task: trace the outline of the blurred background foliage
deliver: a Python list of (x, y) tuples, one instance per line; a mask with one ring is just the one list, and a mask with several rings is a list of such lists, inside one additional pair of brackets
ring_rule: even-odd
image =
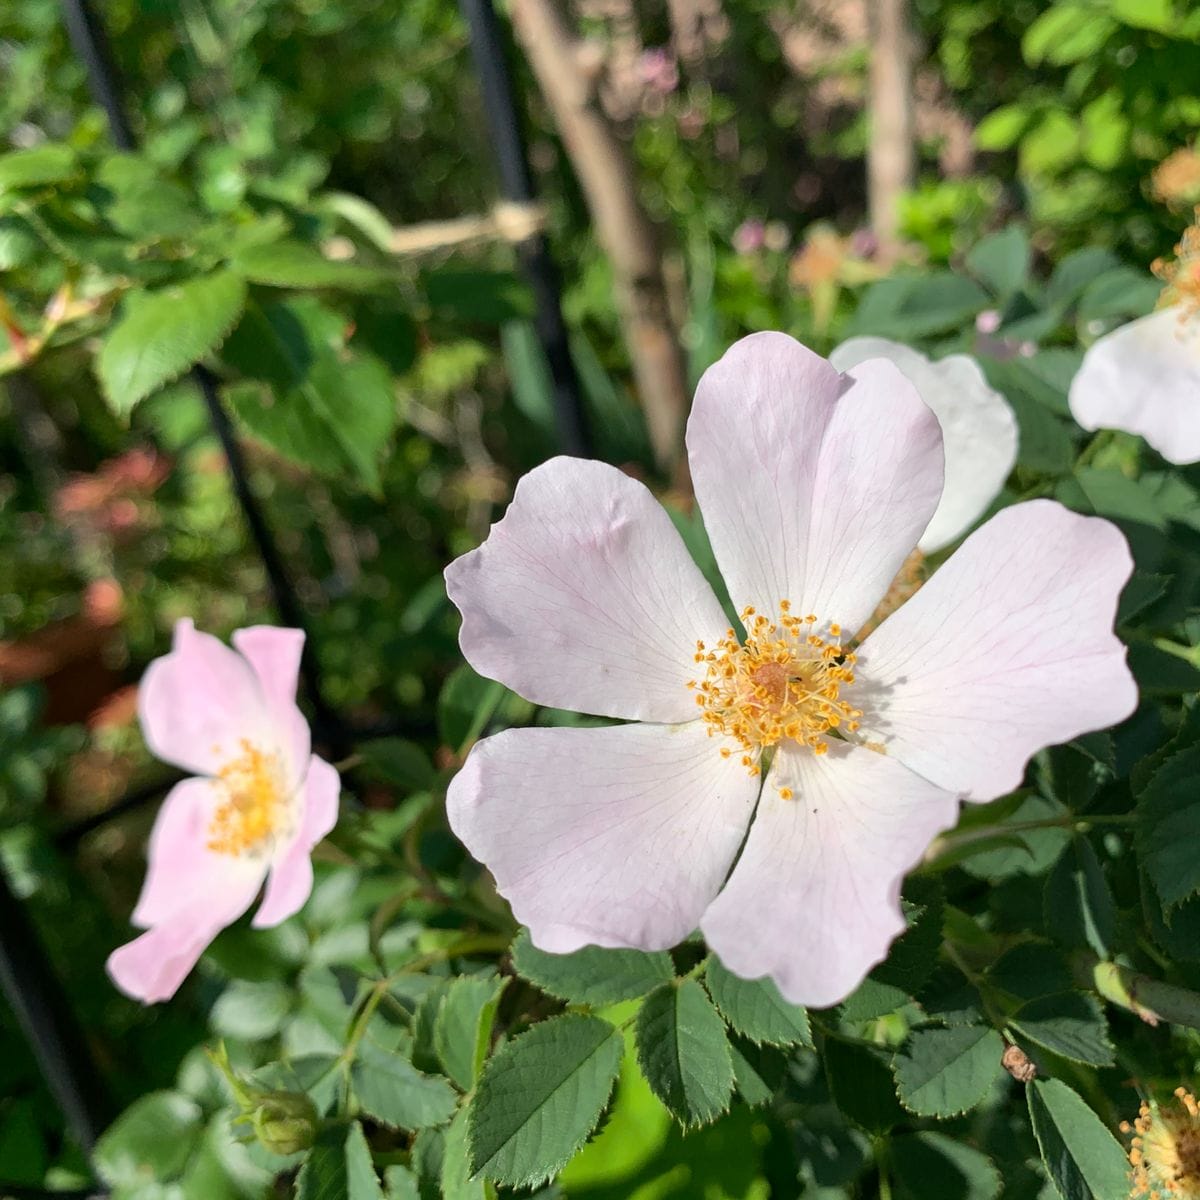
[[(552, 393), (511, 247), (492, 237), (413, 253), (401, 235), (415, 224), (489, 213), (496, 199), (495, 166), (461, 17), (445, 0), (115, 0), (102, 6), (141, 153), (115, 154), (53, 0), (12, 0), (0, 12), (0, 452), (0, 861), (36, 921), (119, 1108), (154, 1090), (141, 1119), (184, 1144), (155, 1158), (135, 1121), (124, 1135), (155, 1163), (153, 1188), (110, 1146), (106, 1181), (131, 1195), (262, 1196), (278, 1163), (231, 1141), (219, 1081), (197, 1046), (219, 1034), (246, 1070), (290, 1053), (335, 1049), (351, 1011), (340, 987), (348, 972), (442, 949), (471, 924), (478, 885), (440, 818), (437, 787), (482, 730), (564, 716), (539, 712), (461, 668), (440, 568), (484, 535), (519, 474), (555, 451)], [(1021, 456), (1007, 498), (1046, 493), (1123, 521), (1139, 555), (1134, 668), (1163, 707), (1084, 758), (1046, 756), (1021, 804), (1086, 806), (1175, 730), (1180, 696), (1195, 690), (1196, 481), (1144, 462), (1132, 438), (1089, 444), (1067, 418), (1066, 388), (1088, 341), (1156, 303), (1149, 262), (1170, 250), (1200, 194), (1200, 6), (1175, 0), (912, 0), (911, 18), (916, 173), (900, 205), (899, 245), (886, 251), (868, 219), (869, 53), (866, 4), (843, 0), (577, 1), (571, 12), (597, 56), (590, 68), (606, 119), (635, 166), (640, 202), (661, 231), (667, 297), (693, 379), (743, 332), (778, 327), (823, 350), (856, 332), (976, 353), (1021, 420)], [(102, 974), (138, 891), (153, 797), (169, 782), (136, 731), (136, 679), (184, 614), (216, 634), (273, 617), (262, 564), (245, 534), (219, 447), (187, 367), (202, 360), (215, 372), (310, 622), (329, 705), (382, 737), (362, 743), (351, 766), (355, 805), (303, 917), (267, 933), (229, 930), (176, 1004), (147, 1012), (118, 996)], [(808, 1058), (793, 1064), (771, 1111), (741, 1109), (705, 1131), (680, 1135), (628, 1060), (607, 1129), (562, 1180), (567, 1195), (741, 1197), (874, 1195), (871, 1143), (891, 1120), (845, 1119), (843, 1089), (863, 1064), (822, 1075)], [(613, 302), (614, 270), (538, 83), (515, 42), (509, 52), (553, 249), (564, 271), (564, 310), (599, 455), (664, 489)], [(0, 1007), (0, 1185), (82, 1186), (89, 1178), (6, 1008)], [(949, 879), (949, 898), (1003, 932), (1051, 930), (1028, 876), (1048, 876), (1066, 842), (1029, 835), (1023, 858), (1000, 847)], [(1009, 1196), (1046, 1196), (1028, 1128), (1004, 1102), (1004, 1078), (981, 1111), (950, 1126), (1002, 1163)], [(1124, 1015), (1120, 1031), (1149, 1075), (1187, 1077), (1200, 1051), (1193, 1033), (1162, 1046)], [(918, 1195), (930, 1155), (944, 1165), (936, 1134), (909, 1132), (893, 1144), (897, 1195)], [(1079, 1084), (1107, 1120), (1137, 1101), (1114, 1067)], [(1142, 905), (1131, 857), (1095, 836), (1123, 912)], [(994, 1171), (966, 1151), (951, 1195), (989, 1197)], [(1159, 924), (1142, 937), (1151, 961), (1179, 955), (1180, 929)], [(703, 531), (675, 491), (678, 523), (704, 561)], [(900, 1017), (877, 1036), (898, 1046), (908, 1027)], [(393, 905), (398, 869), (417, 882)], [(700, 14), (687, 43), (676, 10)]]

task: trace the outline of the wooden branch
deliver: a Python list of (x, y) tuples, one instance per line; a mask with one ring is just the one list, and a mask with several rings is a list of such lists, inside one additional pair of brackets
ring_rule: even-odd
[(635, 166), (629, 148), (618, 139), (608, 121), (597, 106), (586, 76), (578, 67), (582, 45), (567, 26), (552, 0), (511, 0), (510, 13), (514, 28), (552, 113), (588, 204), (598, 239), (613, 268), (616, 306), (631, 362), (636, 388), (645, 412), (652, 447), (660, 467), (669, 471), (680, 465), (683, 426), (688, 402), (686, 374), (677, 331), (672, 325), (656, 230), (638, 201)]

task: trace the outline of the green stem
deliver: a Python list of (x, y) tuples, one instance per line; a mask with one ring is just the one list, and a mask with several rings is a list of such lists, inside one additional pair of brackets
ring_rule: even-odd
[(1085, 815), (1069, 813), (1064, 815), (1018, 822), (1001, 823), (949, 834), (935, 840), (925, 861), (919, 869), (923, 871), (937, 871), (939, 860), (974, 842), (1044, 829), (1060, 828), (1083, 834), (1097, 826), (1130, 826), (1137, 820), (1133, 813)]
[(1157, 1025), (1161, 1020), (1200, 1030), (1200, 993), (1155, 979), (1118, 964), (1102, 960), (1094, 954), (1081, 951), (1072, 956), (1072, 967), (1077, 981), (1083, 986), (1093, 989), (1106, 1000), (1132, 1012), (1148, 1024)]

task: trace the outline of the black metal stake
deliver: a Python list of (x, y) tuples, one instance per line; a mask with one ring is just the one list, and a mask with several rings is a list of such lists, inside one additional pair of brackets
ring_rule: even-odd
[(67, 1121), (71, 1133), (82, 1148), (89, 1153), (114, 1114), (77, 1021), (20, 901), (13, 894), (0, 868), (0, 987), (26, 1036), (45, 1079)]
[[(265, 569), (278, 616), (284, 625), (307, 631), (303, 611), (267, 521), (249, 483), (245, 459), (218, 391), (217, 377), (199, 365), (190, 374), (202, 394), (214, 430), (222, 446), (233, 481), (235, 493), (254, 544)], [(93, 98), (105, 110), (112, 138), (122, 150), (136, 149), (136, 142), (123, 105), (119, 79), (103, 27), (89, 0), (63, 0), (65, 21), (74, 50), (85, 66)], [(336, 759), (349, 753), (351, 739), (342, 720), (325, 702), (312, 639), (306, 636), (301, 672), (314, 715), (314, 724), (319, 739), (328, 743)]]
[[(567, 330), (562, 314), (560, 277), (545, 235), (539, 232), (516, 245), (517, 258), (532, 289), (535, 303), (534, 327), (547, 359), (553, 386), (556, 424), (560, 446), (564, 453), (584, 457), (594, 456), (579, 381), (570, 351)], [(491, 0), (460, 0), (460, 7), (468, 24), (472, 54), (480, 83), (486, 115), (500, 175), (501, 188), (506, 200), (528, 205), (537, 200), (508, 72), (501, 32)]]

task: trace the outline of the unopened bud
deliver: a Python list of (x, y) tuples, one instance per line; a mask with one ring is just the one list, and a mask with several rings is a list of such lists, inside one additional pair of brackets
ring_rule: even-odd
[(270, 1092), (257, 1095), (255, 1106), (244, 1115), (249, 1121), (257, 1139), (266, 1150), (279, 1155), (287, 1155), (308, 1149), (313, 1145), (318, 1130), (319, 1118), (315, 1105), (309, 1096), (303, 1093), (281, 1092)]

